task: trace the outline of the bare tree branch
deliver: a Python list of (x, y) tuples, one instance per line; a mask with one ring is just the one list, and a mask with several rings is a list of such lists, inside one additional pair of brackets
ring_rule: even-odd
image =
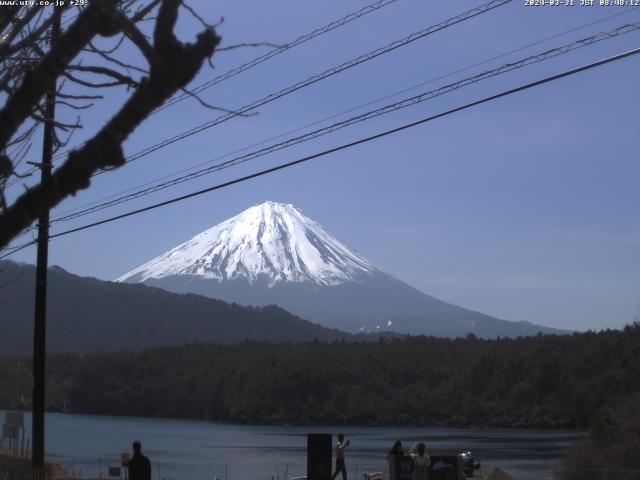
[(63, 73), (68, 64), (95, 35), (102, 32), (111, 33), (104, 25), (106, 19), (113, 17), (115, 8), (113, 2), (106, 0), (93, 0), (66, 32), (62, 35), (48, 53), (37, 66), (27, 71), (20, 86), (7, 100), (0, 113), (0, 150), (4, 147), (17, 129), (27, 118), (52, 81)]
[(235, 44), (223, 47), (217, 49), (218, 52), (234, 50), (239, 48), (266, 47), (280, 48), (284, 46), (282, 45), (276, 44), (268, 42), (259, 42), (255, 43), (245, 43)]
[(132, 41), (145, 57), (150, 65), (158, 60), (156, 51), (144, 35), (128, 18), (124, 17), (121, 21), (122, 21), (123, 30), (127, 37)]
[(242, 113), (234, 110), (227, 109), (209, 104), (204, 100), (197, 94), (191, 91), (186, 88), (180, 88), (184, 93), (198, 101), (204, 107), (212, 110), (221, 111), (225, 113), (232, 113), (240, 117), (251, 117), (259, 114), (257, 112), (246, 112)]
[(182, 5), (195, 19), (199, 21), (202, 26), (206, 28), (215, 28), (215, 26), (206, 22), (196, 11), (185, 2), (183, 1)]
[(113, 53), (121, 47), (126, 37), (125, 34), (121, 35), (116, 44), (112, 48), (103, 50), (98, 49), (93, 46), (93, 42), (89, 42), (89, 44), (90, 48), (94, 48), (96, 52), (103, 52), (106, 54), (111, 54)]
[(83, 95), (67, 94), (59, 92), (56, 96), (59, 98), (69, 99), (82, 100), (95, 100), (104, 99), (103, 95)]
[[(181, 0), (161, 0), (153, 38), (153, 46), (145, 40), (144, 48), (149, 51), (143, 53), (149, 62), (149, 76), (141, 79), (135, 91), (118, 111), (97, 134), (77, 150), (71, 151), (62, 165), (53, 172), (50, 182), (27, 189), (0, 217), (0, 248), (4, 247), (18, 234), (27, 227), (47, 208), (51, 208), (68, 196), (88, 187), (92, 176), (96, 171), (122, 166), (125, 162), (122, 144), (135, 129), (158, 107), (178, 90), (184, 88), (200, 69), (204, 61), (213, 54), (221, 39), (212, 28), (208, 28), (197, 35), (195, 44), (183, 44), (173, 35)], [(98, 10), (108, 0), (93, 0), (87, 8), (34, 70), (50, 76), (62, 76), (75, 55), (88, 44), (96, 31), (95, 21)], [(0, 114), (0, 146), (5, 144), (18, 127), (34, 109), (44, 89), (31, 77), (28, 82), (40, 88), (40, 95), (29, 96), (21, 87), (13, 96), (29, 102), (28, 110), (21, 105), (7, 104)], [(136, 38), (145, 37), (121, 11), (106, 10), (108, 25), (103, 25), (98, 33), (112, 35), (117, 30), (115, 25)], [(60, 44), (64, 44), (64, 52), (60, 51)], [(105, 22), (104, 11), (100, 21)], [(78, 26), (79, 22), (85, 27), (81, 30)]]
[(116, 71), (109, 68), (98, 66), (93, 66), (71, 65), (68, 69), (79, 71), (93, 73), (99, 75), (107, 76), (115, 79), (121, 84), (127, 85), (131, 87), (136, 87), (140, 84), (137, 81), (130, 77), (122, 74)]
[[(125, 85), (138, 85), (132, 78), (130, 81), (124, 81), (118, 80), (110, 82), (92, 82), (87, 80), (81, 79), (67, 71), (63, 72), (63, 76), (72, 82), (85, 87), (90, 88), (100, 88), (113, 87)], [(75, 68), (69, 67), (70, 70)]]
[[(110, 63), (112, 63), (128, 70), (133, 70), (146, 75), (149, 73), (148, 70), (119, 60), (112, 56), (110, 51), (103, 51), (97, 48), (90, 42), (89, 46), (91, 47), (86, 50), (93, 53), (98, 55)], [(122, 37), (125, 38), (125, 36)]]
[(6, 29), (13, 23), (16, 16), (19, 13), (20, 7), (19, 5), (12, 5), (4, 9), (0, 9), (0, 32), (2, 32)]
[(61, 100), (57, 100), (55, 105), (61, 105), (65, 106), (74, 110), (85, 110), (94, 106), (94, 103), (91, 103), (79, 105), (73, 104), (69, 102)]
[[(6, 56), (19, 51), (33, 39), (42, 36), (49, 28), (53, 20), (53, 15), (38, 26), (36, 30), (29, 32), (29, 35), (21, 41), (12, 45), (11, 42), (14, 36), (22, 29), (23, 25), (16, 24), (17, 30), (6, 38), (7, 42), (6, 44), (0, 44), (0, 57)], [(30, 15), (26, 15), (23, 19), (24, 24), (28, 23), (35, 15), (43, 11), (37, 12), (42, 7), (35, 6), (29, 9)]]
[(83, 127), (79, 123), (71, 124), (45, 118), (44, 116), (36, 113), (31, 113), (31, 117), (39, 123), (44, 124), (50, 124), (64, 131), (67, 131), (73, 129), (79, 128)]
[(162, 0), (152, 0), (147, 6), (143, 7), (137, 11), (134, 15), (131, 20), (135, 23), (143, 19), (158, 5), (159, 5)]

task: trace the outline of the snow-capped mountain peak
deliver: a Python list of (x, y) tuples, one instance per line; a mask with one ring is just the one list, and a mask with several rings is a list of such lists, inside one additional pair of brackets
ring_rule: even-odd
[(269, 201), (249, 208), (243, 212), (197, 235), (186, 242), (155, 258), (117, 279), (121, 282), (142, 282), (174, 275), (187, 275), (222, 281), (244, 278), (253, 283), (263, 278), (270, 285), (280, 282), (309, 282), (319, 285), (335, 285), (356, 280), (361, 276), (380, 271), (371, 262), (339, 241), (316, 222), (307, 217), (293, 205)]

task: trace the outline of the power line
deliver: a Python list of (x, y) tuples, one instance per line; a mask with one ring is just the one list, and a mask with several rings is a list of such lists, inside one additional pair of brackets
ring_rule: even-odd
[(109, 195), (83, 205), (65, 210), (59, 214), (58, 218), (69, 213), (84, 210), (91, 206), (104, 202), (108, 200), (172, 177), (179, 174), (188, 172), (202, 166), (262, 145), (275, 140), (347, 114), (421, 87), (473, 68), (541, 44), (551, 40), (619, 16), (635, 11), (635, 8), (631, 8), (601, 18), (528, 44), (445, 74), (403, 89), (341, 112), (307, 124), (236, 150), (196, 164), (190, 167), (171, 173), (120, 192)]
[[(292, 41), (267, 52), (200, 85), (190, 91), (166, 102), (152, 113), (152, 115), (193, 96), (209, 88), (233, 77), (295, 47), (315, 38), (347, 24), (379, 9), (396, 2), (398, 0), (380, 0), (362, 8), (299, 37)], [(64, 157), (71, 151), (80, 147), (87, 142), (83, 142), (75, 147), (66, 150), (57, 154), (54, 158), (54, 161)]]
[(8, 250), (12, 250), (0, 256), (0, 260), (11, 255), (28, 247), (37, 243), (37, 240), (34, 240), (16, 247), (8, 248), (6, 249)]
[[(496, 8), (511, 2), (513, 0), (493, 0), (485, 4), (462, 13), (437, 24), (376, 49), (349, 61), (308, 78), (237, 109), (237, 110), (230, 112), (146, 148), (127, 157), (126, 163), (130, 163), (158, 150), (215, 126), (233, 118), (243, 115), (257, 108), (296, 91), (314, 84), (339, 73), (414, 42), (420, 39), (454, 25), (488, 12)], [(95, 173), (94, 176), (104, 173), (104, 169)]]
[(562, 55), (598, 42), (640, 29), (640, 21), (607, 31), (533, 55), (524, 58), (458, 81), (350, 118), (244, 155), (211, 166), (191, 173), (115, 199), (56, 218), (52, 222), (67, 221), (151, 194), (181, 183), (187, 182), (208, 174), (228, 168), (297, 144), (305, 142), (367, 120), (418, 104), (472, 84)]
[[(422, 119), (332, 148), (289, 162), (207, 188), (122, 214), (61, 232), (48, 236), (51, 239), (81, 231), (158, 208), (230, 186), (294, 166), (318, 158), (406, 130), (425, 123), (507, 96), (566, 77), (626, 58), (640, 53), (640, 47), (617, 55), (616, 55), (550, 76), (481, 99)], [(1, 255), (0, 259), (5, 258), (14, 252)], [(21, 247), (25, 249), (28, 244)]]
[(640, 47), (632, 50), (619, 54), (585, 65), (504, 91), (458, 107), (391, 129), (314, 154), (267, 169), (188, 194), (177, 197), (142, 208), (51, 235), (51, 239), (77, 232), (158, 208), (230, 186), (265, 175), (343, 150), (381, 138), (406, 130), (461, 111), (523, 91), (566, 77), (626, 58), (640, 53)]
[[(512, 1), (513, 0), (492, 0), (492, 1), (420, 31), (412, 34), (337, 66), (278, 91), (244, 106), (237, 110), (229, 112), (210, 121), (199, 125), (189, 130), (146, 148), (127, 157), (124, 163), (129, 163), (144, 157), (156, 151), (236, 117), (241, 116), (257, 108), (289, 94), (384, 54), (389, 52), (456, 24), (487, 12)], [(70, 149), (53, 158), (57, 160), (70, 152)], [(108, 170), (96, 171), (92, 176), (100, 175)]]
[(282, 53), (330, 31), (377, 10), (390, 4), (398, 0), (381, 0), (315, 30), (307, 34), (301, 36), (291, 42), (270, 51), (242, 65), (216, 77), (192, 89), (189, 94), (185, 93), (167, 102), (162, 106), (157, 109), (154, 114), (186, 99), (191, 98), (192, 94), (197, 94), (236, 75), (262, 63)]
[[(512, 1), (513, 0), (493, 0), (488, 3), (460, 14), (445, 21), (386, 45), (338, 66), (255, 101), (235, 111), (228, 113), (164, 141), (137, 152), (126, 159), (126, 163), (132, 162), (164, 147), (243, 114), (293, 92), (384, 54), (406, 45), (426, 36), (496, 8)], [(260, 63), (273, 56), (328, 31), (378, 9), (396, 0), (384, 0), (371, 5), (340, 19), (297, 39), (293, 42), (278, 49), (273, 50), (262, 56), (212, 80), (196, 88), (196, 93), (218, 83)], [(56, 156), (54, 160), (61, 158), (71, 150), (67, 150)], [(95, 173), (93, 176), (101, 174), (104, 170)], [(178, 97), (175, 101), (180, 101), (182, 97)]]

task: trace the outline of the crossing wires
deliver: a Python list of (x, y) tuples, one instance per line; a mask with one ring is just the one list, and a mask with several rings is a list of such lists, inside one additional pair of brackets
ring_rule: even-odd
[(307, 133), (231, 159), (138, 191), (53, 219), (51, 223), (67, 221), (145, 196), (165, 189), (254, 159), (334, 132), (353, 125), (399, 110), (410, 107), (472, 84), (569, 53), (576, 50), (628, 33), (640, 30), (640, 22), (623, 25), (612, 30), (600, 32), (594, 35), (507, 63), (499, 67), (468, 77), (384, 106)]
[[(50, 235), (50, 239), (60, 237), (149, 211), (237, 184), (266, 175), (344, 150), (404, 131), (429, 122), (520, 92), (589, 70), (636, 55), (640, 52), (640, 47), (616, 55), (522, 85), (463, 105), (434, 115), (347, 143), (270, 168), (266, 169), (194, 192), (108, 218)], [(30, 242), (15, 249), (10, 252), (0, 256), (1, 259), (36, 242)]]
[[(298, 37), (290, 42), (275, 48), (249, 61), (195, 87), (190, 89), (189, 93), (184, 93), (166, 102), (152, 113), (152, 115), (192, 97), (220, 83), (230, 79), (283, 53), (338, 28), (348, 24), (369, 14), (379, 10), (398, 1), (399, 0), (379, 0), (347, 15), (305, 34)], [(57, 154), (53, 159), (56, 160), (63, 158), (72, 150), (82, 145), (78, 145)]]
[[(127, 157), (125, 163), (130, 163), (165, 147), (204, 131), (231, 119), (248, 113), (255, 109), (294, 92), (380, 56), (410, 44), (418, 40), (452, 26), (488, 12), (494, 9), (509, 3), (514, 0), (493, 0), (478, 7), (474, 8), (417, 32), (378, 48), (332, 68), (282, 89), (225, 114), (150, 146)], [(105, 171), (98, 171), (93, 176), (103, 173)]]
[(291, 42), (276, 48), (242, 65), (216, 77), (190, 90), (189, 94), (185, 93), (175, 98), (170, 100), (156, 110), (154, 114), (186, 99), (190, 98), (194, 94), (198, 94), (222, 82), (256, 66), (284, 52), (337, 28), (347, 24), (366, 15), (397, 1), (398, 0), (382, 0), (367, 6), (359, 10), (299, 37)]
[[(204, 170), (197, 168), (241, 153), (306, 129), (337, 118), (383, 101), (417, 89), (435, 82), (472, 69), (510, 55), (591, 26), (634, 11), (634, 8), (629, 8), (570, 29), (519, 47), (459, 69), (436, 77), (418, 84), (384, 96), (325, 118), (295, 128), (289, 131), (257, 142), (229, 153), (219, 155), (214, 158), (146, 182), (123, 191), (115, 193), (94, 201), (63, 211), (57, 218), (101, 204), (105, 204), (109, 200), (119, 197), (125, 198), (130, 193), (158, 183), (164, 180), (199, 169), (197, 173)], [(606, 32), (602, 32), (574, 43), (587, 44), (587, 40), (591, 39), (595, 40), (598, 36), (602, 36)], [(623, 34), (627, 25), (611, 30), (607, 34)]]

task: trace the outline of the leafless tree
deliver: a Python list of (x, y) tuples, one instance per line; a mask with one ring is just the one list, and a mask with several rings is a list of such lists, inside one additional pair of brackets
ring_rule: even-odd
[[(153, 111), (179, 90), (184, 90), (205, 62), (210, 59), (221, 41), (213, 25), (208, 24), (182, 0), (86, 0), (86, 4), (76, 10), (38, 6), (0, 6), (0, 248), (6, 247), (13, 239), (31, 225), (45, 209), (53, 207), (67, 197), (89, 186), (92, 175), (101, 170), (117, 168), (125, 163), (122, 144)], [(50, 182), (28, 188), (12, 204), (7, 204), (4, 193), (6, 186), (21, 181), (19, 176), (28, 170), (24, 165), (35, 130), (46, 122), (53, 123), (53, 149), (63, 152), (73, 133), (82, 126), (82, 117), (102, 98), (105, 89), (124, 88), (130, 93), (114, 115), (105, 119), (104, 126), (79, 147), (65, 154), (61, 164), (53, 172)], [(193, 43), (183, 43), (176, 38), (175, 27), (180, 12), (193, 16), (204, 26)], [(51, 122), (45, 112), (46, 93), (55, 78), (57, 81), (56, 106), (67, 114)], [(49, 32), (56, 15), (63, 15), (64, 24), (56, 40), (50, 41)], [(132, 47), (138, 55), (140, 62), (129, 61)]]

